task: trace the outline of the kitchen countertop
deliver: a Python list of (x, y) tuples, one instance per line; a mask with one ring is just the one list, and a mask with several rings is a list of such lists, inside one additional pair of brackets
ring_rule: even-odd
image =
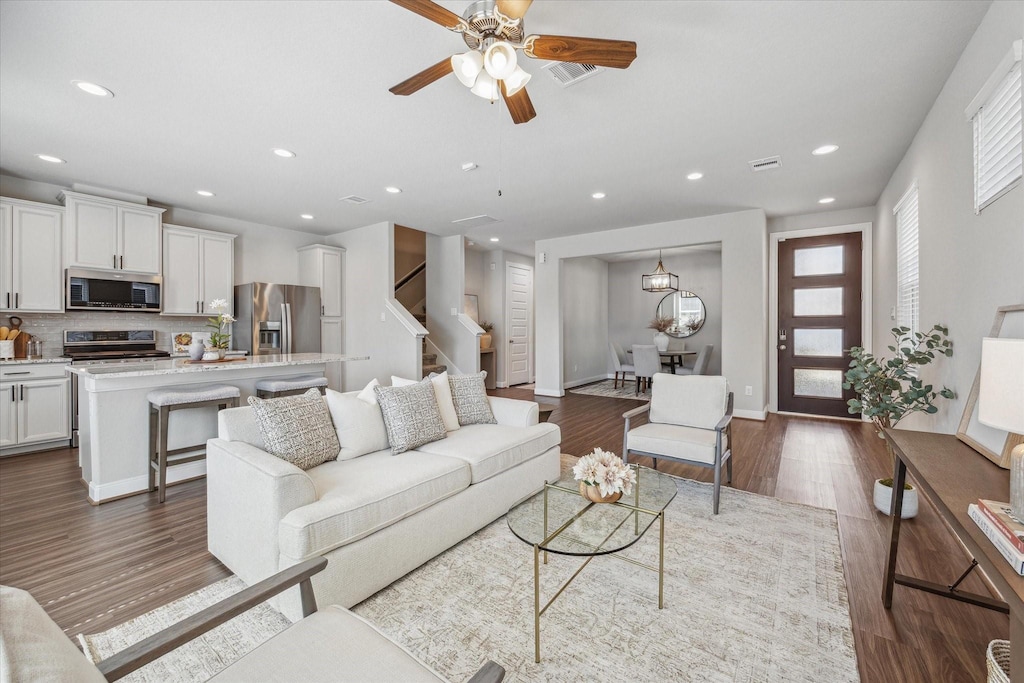
[(7, 359), (0, 361), (0, 365), (12, 365), (33, 364), (46, 363), (44, 364), (55, 363), (62, 363), (66, 364), (71, 362), (71, 359), (62, 357), (43, 357), (45, 358), (29, 359), (25, 358), (13, 359)]
[(206, 373), (216, 373), (225, 371), (290, 366), (298, 366), (350, 361), (367, 360), (368, 356), (310, 353), (290, 354), (246, 357), (242, 360), (213, 363), (188, 363), (184, 358), (113, 365), (72, 366), (67, 371), (95, 380), (177, 374)]

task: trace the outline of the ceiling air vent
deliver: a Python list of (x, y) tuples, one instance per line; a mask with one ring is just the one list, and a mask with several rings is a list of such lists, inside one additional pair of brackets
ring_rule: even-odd
[(781, 166), (781, 157), (778, 155), (750, 161), (748, 163), (753, 172), (758, 172), (780, 168)]
[(501, 221), (488, 215), (478, 215), (461, 219), (453, 220), (452, 223), (466, 229), (470, 229), (498, 222)]
[(345, 197), (340, 198), (339, 202), (340, 201), (356, 205), (368, 203), (370, 200), (365, 198), (354, 195), (350, 195)]
[(564, 87), (568, 87), (597, 74), (604, 70), (600, 67), (589, 64), (583, 64), (567, 62), (553, 62), (543, 67), (558, 83)]

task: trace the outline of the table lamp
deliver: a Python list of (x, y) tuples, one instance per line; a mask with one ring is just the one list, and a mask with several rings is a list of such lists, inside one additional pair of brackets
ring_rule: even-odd
[[(1024, 339), (1000, 338), (983, 338), (978, 411), (978, 420), (983, 424), (1013, 433), (1024, 434)], [(1020, 443), (1012, 450), (1010, 458), (1010, 505), (1013, 515), (1024, 521), (1024, 443)]]

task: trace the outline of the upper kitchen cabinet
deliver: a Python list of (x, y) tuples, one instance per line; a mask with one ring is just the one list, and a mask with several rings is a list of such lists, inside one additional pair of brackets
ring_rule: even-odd
[(63, 312), (63, 276), (61, 260), (63, 209), (55, 206), (14, 199), (0, 198), (0, 310), (28, 312)]
[(124, 201), (66, 191), (61, 196), (66, 208), (67, 232), (67, 266), (85, 268), (159, 274), (161, 265), (161, 219), (164, 209)]
[(163, 227), (163, 280), (162, 313), (166, 315), (211, 315), (210, 303), (216, 299), (224, 299), (229, 305), (227, 313), (232, 314), (234, 282), (233, 272), (235, 235), (166, 224)]
[(310, 245), (299, 249), (299, 285), (316, 286), (321, 289), (322, 317), (340, 317), (342, 313), (342, 256), (345, 249), (324, 245)]

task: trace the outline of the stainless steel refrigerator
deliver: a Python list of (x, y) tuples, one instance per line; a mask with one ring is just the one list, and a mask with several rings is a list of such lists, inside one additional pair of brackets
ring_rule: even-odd
[(287, 353), (321, 352), (321, 331), (320, 327), (321, 301), (320, 288), (314, 287), (265, 283), (249, 283), (235, 286), (234, 299), (235, 321), (232, 334), (235, 348), (247, 350), (251, 355), (267, 355)]

